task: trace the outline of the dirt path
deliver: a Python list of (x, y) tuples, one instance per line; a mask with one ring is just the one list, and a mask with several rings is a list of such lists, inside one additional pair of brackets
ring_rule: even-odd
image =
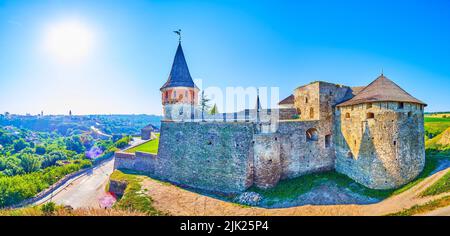
[(432, 184), (450, 170), (450, 167), (429, 177), (412, 188), (402, 193), (375, 204), (365, 205), (333, 205), (315, 206), (309, 205), (287, 208), (269, 209), (254, 207), (246, 207), (188, 191), (172, 185), (153, 180), (147, 177), (143, 177), (143, 187), (154, 201), (155, 208), (171, 215), (195, 216), (214, 215), (287, 215), (341, 215), (345, 216), (358, 215), (384, 215), (397, 212), (417, 204), (423, 204), (431, 200), (450, 195), (450, 192), (435, 196), (421, 198), (419, 195), (422, 191)]

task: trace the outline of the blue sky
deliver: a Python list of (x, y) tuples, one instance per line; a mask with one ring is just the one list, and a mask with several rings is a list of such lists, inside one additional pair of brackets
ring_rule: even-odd
[[(450, 1), (296, 1), (67, 1), (56, 1), (0, 0), (0, 112), (37, 114), (42, 110), (47, 114), (64, 114), (71, 110), (76, 114), (127, 114), (132, 113), (161, 114), (161, 106), (159, 88), (167, 79), (177, 44), (177, 37), (172, 31), (181, 28), (183, 33), (183, 46), (192, 77), (203, 79), (203, 87), (216, 86), (224, 89), (229, 86), (279, 86), (281, 98), (290, 94), (296, 87), (316, 80), (320, 80), (353, 86), (366, 85), (376, 78), (383, 68), (386, 75), (413, 95), (429, 104), (426, 111), (450, 111)], [(78, 50), (79, 45), (67, 46), (52, 54), (47, 49), (50, 29), (66, 24), (75, 21), (88, 33), (89, 47)], [(76, 63), (61, 63), (61, 52), (77, 52), (84, 51)]]

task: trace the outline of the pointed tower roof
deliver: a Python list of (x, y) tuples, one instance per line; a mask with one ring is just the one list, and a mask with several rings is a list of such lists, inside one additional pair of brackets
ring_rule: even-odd
[(425, 103), (415, 98), (408, 93), (399, 86), (389, 79), (382, 74), (375, 80), (370, 84), (363, 89), (352, 98), (351, 99), (340, 104), (337, 106), (346, 106), (359, 104), (363, 103), (374, 102), (388, 101), (399, 102), (405, 102), (421, 104), (426, 106)]
[(160, 90), (171, 87), (188, 87), (197, 88), (191, 77), (184, 55), (181, 45), (179, 42), (178, 46), (174, 59), (171, 71), (168, 79), (166, 83), (162, 86)]

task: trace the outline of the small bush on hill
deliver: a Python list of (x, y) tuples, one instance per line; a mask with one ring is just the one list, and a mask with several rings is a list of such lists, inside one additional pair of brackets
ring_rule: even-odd
[(54, 215), (54, 214), (56, 210), (56, 204), (53, 202), (49, 202), (44, 204), (41, 206), (41, 209), (44, 215), (49, 216)]

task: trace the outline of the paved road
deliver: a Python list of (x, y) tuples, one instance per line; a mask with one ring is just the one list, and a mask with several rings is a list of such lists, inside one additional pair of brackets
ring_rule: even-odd
[(69, 181), (64, 185), (54, 191), (45, 198), (35, 203), (37, 205), (50, 201), (54, 202), (61, 205), (69, 205), (75, 208), (100, 208), (99, 199), (106, 196), (105, 187), (108, 182), (110, 174), (113, 173), (114, 159), (106, 161), (99, 166), (94, 168), (93, 170)]

